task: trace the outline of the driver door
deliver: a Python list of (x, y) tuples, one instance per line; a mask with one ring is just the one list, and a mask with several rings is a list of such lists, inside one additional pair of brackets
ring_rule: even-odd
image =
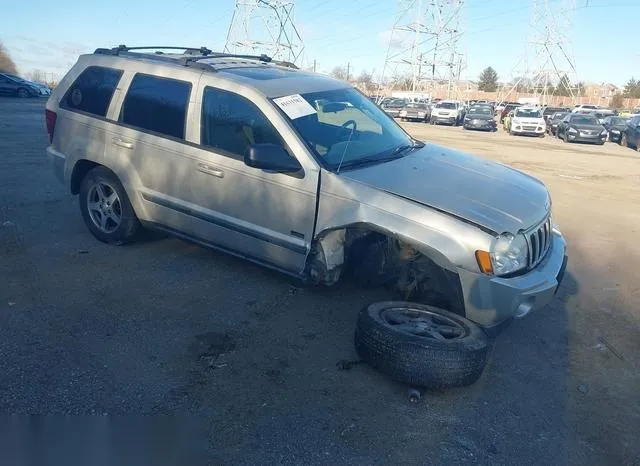
[[(197, 236), (207, 238), (213, 242), (240, 255), (295, 273), (303, 272), (313, 236), (319, 177), (319, 169), (311, 159), (305, 156), (306, 150), (290, 130), (283, 118), (273, 106), (260, 95), (243, 95), (215, 86), (212, 78), (206, 77), (201, 80), (196, 103), (197, 110), (195, 119), (199, 134), (194, 134), (194, 139), (200, 141), (197, 157), (193, 158), (190, 174), (191, 187), (197, 207), (193, 214), (199, 218)], [(304, 167), (298, 172), (289, 174), (266, 171), (245, 165), (244, 156), (249, 146), (255, 143), (274, 143), (282, 146)]]

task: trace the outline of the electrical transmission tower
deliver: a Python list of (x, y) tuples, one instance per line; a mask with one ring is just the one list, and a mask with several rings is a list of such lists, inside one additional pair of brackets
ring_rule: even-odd
[(294, 9), (294, 0), (236, 0), (234, 12), (228, 32), (224, 51), (228, 53), (257, 54), (265, 54), (277, 60), (285, 61), (297, 64), (301, 62), (304, 48), (302, 39), (294, 23), (293, 15)]
[(409, 77), (412, 92), (425, 85), (433, 89), (438, 84), (447, 84), (447, 98), (453, 92), (454, 84), (459, 80), (464, 61), (459, 49), (459, 40), (462, 34), (460, 27), (460, 19), (464, 0), (397, 0), (397, 11), (390, 37), (384, 65), (382, 79), (391, 76), (396, 80)]
[(576, 8), (575, 0), (533, 0), (531, 20), (531, 37), (527, 44), (526, 52), (521, 61), (516, 67), (518, 77), (511, 90), (517, 90), (521, 87), (531, 91), (540, 98), (542, 104), (546, 104), (550, 95), (561, 92), (568, 95), (572, 102), (579, 96), (580, 92), (576, 67), (571, 46), (570, 35), (573, 28), (572, 15)]

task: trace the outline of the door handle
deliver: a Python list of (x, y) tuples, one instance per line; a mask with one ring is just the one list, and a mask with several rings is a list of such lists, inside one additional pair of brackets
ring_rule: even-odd
[(221, 170), (215, 167), (202, 163), (198, 163), (197, 166), (197, 170), (200, 172), (214, 176), (219, 178), (223, 178), (225, 173)]
[(119, 138), (113, 138), (112, 141), (113, 144), (117, 146), (129, 149), (132, 149), (133, 147), (133, 143), (129, 142), (127, 142)]

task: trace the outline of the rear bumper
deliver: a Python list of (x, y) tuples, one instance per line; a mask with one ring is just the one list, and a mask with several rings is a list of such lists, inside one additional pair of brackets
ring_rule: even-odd
[(48, 146), (46, 150), (48, 160), (51, 167), (56, 177), (60, 183), (65, 184), (65, 168), (66, 156), (63, 154), (55, 150), (52, 146)]
[(540, 309), (552, 301), (558, 287), (564, 276), (567, 261), (565, 240), (559, 232), (554, 231), (552, 245), (545, 258), (538, 266), (523, 275), (511, 278), (494, 277), (463, 270), (458, 271), (464, 294), (466, 316), (471, 320), (484, 326), (491, 327), (510, 319), (523, 317), (530, 312)]

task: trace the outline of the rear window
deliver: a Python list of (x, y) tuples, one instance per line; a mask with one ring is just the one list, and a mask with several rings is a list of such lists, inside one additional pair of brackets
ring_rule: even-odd
[(540, 110), (519, 108), (515, 110), (515, 115), (516, 117), (525, 118), (541, 118), (541, 114)]
[(120, 117), (122, 123), (148, 131), (184, 140), (187, 108), (191, 87), (189, 82), (141, 74), (136, 74), (131, 83), (123, 104)]
[(93, 66), (84, 70), (78, 77), (67, 92), (60, 103), (61, 108), (80, 111), (103, 117), (105, 117), (112, 97), (123, 72), (115, 69), (102, 67)]

